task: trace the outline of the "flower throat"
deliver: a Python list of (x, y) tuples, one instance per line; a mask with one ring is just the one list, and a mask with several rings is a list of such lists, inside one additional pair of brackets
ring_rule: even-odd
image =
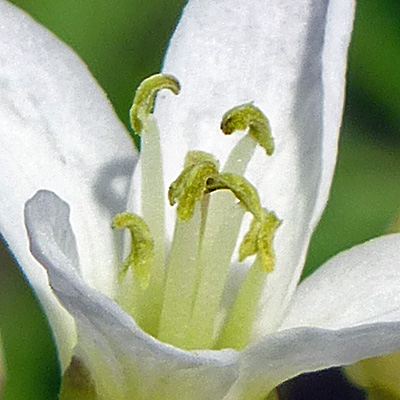
[[(222, 170), (213, 155), (199, 151), (191, 151), (187, 153), (182, 172), (169, 187), (168, 199), (171, 206), (176, 205), (176, 220), (174, 234), (168, 253), (165, 232), (165, 200), (161, 152), (158, 126), (152, 112), (157, 92), (162, 89), (168, 89), (178, 96), (181, 86), (173, 76), (159, 74), (146, 79), (138, 88), (130, 113), (132, 127), (141, 137), (141, 216), (126, 212), (116, 215), (113, 221), (113, 228), (128, 228), (131, 236), (131, 251), (119, 269), (119, 302), (130, 313), (141, 328), (161, 341), (188, 350), (201, 349), (242, 348), (248, 343), (257, 310), (258, 302), (268, 274), (274, 267), (273, 237), (280, 223), (275, 214), (263, 208), (255, 187), (242, 176), (258, 144), (269, 157), (275, 151), (268, 120), (260, 110), (251, 103), (242, 105), (229, 110), (222, 118), (221, 129), (226, 136), (238, 131), (247, 130), (247, 134), (233, 148)], [(251, 214), (252, 222), (239, 247), (239, 262), (255, 254), (255, 259), (239, 289), (232, 307), (225, 314), (221, 312), (221, 303), (243, 217), (246, 212)]]

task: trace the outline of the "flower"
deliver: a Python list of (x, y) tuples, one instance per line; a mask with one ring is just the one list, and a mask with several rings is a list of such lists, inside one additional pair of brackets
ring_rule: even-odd
[[(131, 141), (82, 63), (63, 45), (25, 15), (4, 1), (0, 3), (1, 25), (0, 61), (1, 105), (0, 166), (4, 176), (0, 187), (0, 229), (41, 301), (51, 323), (64, 370), (74, 353), (92, 375), (99, 399), (262, 399), (280, 383), (300, 373), (340, 365), (347, 365), (361, 359), (395, 351), (400, 348), (399, 235), (392, 235), (366, 243), (334, 258), (298, 286), (310, 237), (326, 203), (334, 168), (343, 101), (346, 55), (354, 13), (353, 0), (277, 1), (190, 0), (187, 5), (167, 53), (163, 72), (177, 76), (183, 88), (177, 97), (163, 91), (157, 98), (154, 115), (149, 114), (153, 101), (132, 111), (143, 134), (143, 150), (128, 194), (128, 183), (137, 158)], [(251, 138), (225, 137), (218, 130), (222, 115), (226, 130), (231, 114), (251, 106), (257, 117), (248, 122), (249, 130), (270, 124), (275, 150), (268, 158), (262, 148), (254, 149)], [(248, 235), (238, 234), (244, 244), (239, 257), (257, 254), (253, 267), (249, 257), (240, 262), (234, 258), (224, 273), (218, 260), (232, 244), (231, 218), (236, 225), (243, 210), (226, 192), (211, 193), (205, 201), (204, 193), (228, 186), (254, 216)], [(240, 151), (251, 159), (242, 178), (246, 162), (236, 157), (234, 176), (225, 174), (209, 154), (191, 153), (185, 166), (186, 153), (194, 150), (211, 153), (222, 165)], [(166, 205), (166, 186), (173, 182), (171, 200), (191, 215), (183, 222), (178, 219), (174, 233), (175, 209)], [(132, 248), (110, 229), (113, 220), (115, 228), (126, 227), (132, 229)], [(180, 204), (187, 190), (202, 202), (203, 210), (194, 201), (194, 209)], [(164, 283), (165, 245), (169, 249), (168, 274)], [(212, 172), (199, 182), (197, 172), (202, 176), (206, 166)], [(188, 307), (197, 317), (185, 321)], [(162, 154), (157, 147), (158, 125)], [(123, 213), (128, 209), (144, 218)], [(242, 229), (248, 229), (248, 212)], [(209, 222), (203, 224), (205, 207)], [(169, 85), (178, 93), (177, 82)], [(186, 301), (175, 303), (180, 294)], [(204, 267), (197, 276), (197, 264)], [(214, 312), (212, 320), (203, 316)], [(193, 262), (200, 253), (201, 263)], [(234, 129), (242, 125), (235, 119)]]

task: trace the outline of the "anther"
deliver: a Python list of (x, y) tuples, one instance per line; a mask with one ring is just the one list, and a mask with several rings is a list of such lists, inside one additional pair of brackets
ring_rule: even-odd
[(168, 194), (169, 200), (171, 207), (178, 202), (177, 215), (181, 221), (186, 222), (192, 218), (196, 202), (202, 199), (206, 190), (208, 179), (218, 173), (218, 163), (210, 154), (199, 152), (192, 152), (187, 155), (185, 163), (186, 166), (179, 176), (170, 186)]
[(131, 124), (137, 135), (140, 135), (142, 131), (145, 118), (150, 114), (153, 108), (155, 99), (157, 92), (163, 89), (168, 89), (177, 95), (180, 91), (180, 85), (178, 81), (174, 76), (165, 74), (156, 74), (144, 80), (137, 89), (133, 104), (130, 110), (130, 118)]
[(263, 210), (263, 217), (261, 221), (258, 219), (254, 218), (250, 226), (249, 230), (244, 237), (239, 249), (239, 261), (242, 261), (249, 256), (257, 254), (263, 268), (267, 272), (272, 272), (274, 268), (275, 258), (273, 247), (273, 241), (274, 235), (281, 222), (274, 213)]
[(116, 215), (113, 220), (112, 227), (114, 229), (120, 229), (125, 228), (129, 229), (131, 236), (131, 249), (130, 253), (120, 268), (119, 273), (119, 280), (121, 281), (125, 276), (129, 268), (132, 268), (136, 277), (140, 283), (141, 287), (145, 289), (149, 283), (154, 256), (154, 243), (148, 227), (142, 218), (134, 214), (125, 212)]
[(274, 255), (272, 242), (274, 234), (280, 223), (280, 221), (273, 212), (269, 212), (262, 208), (256, 188), (243, 177), (228, 173), (219, 174), (209, 178), (207, 182), (207, 188), (208, 192), (224, 189), (230, 190), (245, 208), (249, 212), (254, 216), (248, 232), (246, 234), (239, 248), (239, 261), (243, 261), (247, 257), (256, 254), (260, 257), (261, 264), (266, 272), (272, 272), (274, 265)]
[(201, 151), (193, 150), (195, 151), (190, 151), (186, 154), (185, 158), (184, 165), (185, 168), (204, 162), (209, 162), (214, 164), (217, 170), (218, 168), (219, 170), (219, 163), (212, 154)]
[(245, 208), (249, 212), (256, 218), (260, 220), (263, 218), (263, 211), (256, 188), (247, 180), (241, 176), (229, 173), (222, 173), (209, 178), (207, 182), (207, 191), (210, 193), (216, 190), (223, 190), (225, 189), (231, 191), (233, 194)]
[(267, 155), (271, 155), (274, 150), (274, 143), (268, 119), (262, 112), (262, 111), (251, 103), (246, 104), (235, 107), (226, 112), (223, 117), (221, 123), (221, 129), (225, 135), (229, 135), (238, 130), (244, 130), (248, 129), (249, 134), (266, 151)]

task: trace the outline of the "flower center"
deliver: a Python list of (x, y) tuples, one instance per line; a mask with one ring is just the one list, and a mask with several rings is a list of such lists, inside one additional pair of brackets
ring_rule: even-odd
[[(155, 96), (159, 90), (167, 88), (177, 95), (180, 89), (178, 81), (172, 76), (159, 74), (147, 79), (139, 86), (131, 111), (131, 121), (135, 131), (142, 136), (141, 146), (142, 216), (129, 213), (118, 214), (113, 220), (113, 228), (129, 228), (131, 235), (131, 251), (119, 270), (120, 303), (131, 314), (142, 329), (162, 341), (186, 349), (199, 349), (242, 348), (248, 343), (257, 310), (258, 302), (268, 274), (274, 267), (273, 236), (280, 223), (275, 214), (263, 208), (256, 189), (242, 176), (258, 143), (269, 156), (273, 153), (274, 145), (268, 121), (262, 112), (252, 104), (245, 104), (229, 110), (222, 118), (221, 129), (224, 134), (229, 135), (238, 130), (247, 130), (247, 134), (233, 148), (224, 167), (221, 171), (217, 160), (210, 154), (198, 151), (191, 151), (187, 154), (182, 172), (169, 187), (168, 198), (171, 206), (177, 205), (177, 216), (173, 238), (167, 254), (164, 220), (164, 187), (158, 126), (152, 113)], [(239, 289), (232, 307), (225, 312), (221, 304), (243, 217), (246, 212), (251, 214), (252, 222), (239, 247), (239, 262), (255, 254), (255, 259)]]

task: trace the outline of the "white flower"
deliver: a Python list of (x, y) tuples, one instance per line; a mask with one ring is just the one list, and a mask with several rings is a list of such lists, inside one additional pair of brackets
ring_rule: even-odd
[[(297, 287), (310, 237), (326, 203), (334, 168), (343, 101), (346, 55), (354, 13), (353, 0), (251, 0), (244, 2), (229, 0), (190, 0), (171, 42), (163, 69), (177, 77), (183, 87), (178, 97), (162, 92), (158, 97), (155, 114), (160, 130), (162, 161), (157, 154), (157, 143), (144, 144), (144, 150), (132, 182), (132, 193), (128, 196), (128, 184), (136, 157), (131, 141), (82, 63), (62, 44), (13, 6), (1, 0), (0, 49), (0, 166), (3, 176), (0, 188), (0, 229), (43, 305), (52, 326), (64, 370), (75, 351), (93, 376), (100, 399), (226, 399), (261, 399), (282, 381), (301, 373), (354, 362), (361, 359), (398, 350), (400, 346), (400, 235), (393, 235), (374, 240), (335, 257)], [(172, 285), (171, 298), (187, 291), (187, 281), (205, 286), (202, 299), (188, 298), (204, 305), (188, 323), (195, 339), (180, 346), (190, 350), (163, 343), (139, 328), (132, 316), (148, 331), (170, 343), (182, 341), (178, 334), (188, 326), (159, 314), (158, 301), (164, 297), (153, 281), (163, 277), (164, 263), (155, 263), (149, 280), (153, 295), (129, 298), (133, 284), (138, 294), (140, 286), (130, 282), (132, 272), (118, 281), (117, 272), (122, 260), (122, 241), (110, 230), (113, 216), (129, 207), (143, 216), (155, 239), (154, 258), (164, 258), (162, 218), (165, 211), (167, 246), (171, 244), (176, 211), (162, 200), (167, 188), (182, 171), (184, 158), (188, 150), (201, 150), (213, 154), (223, 165), (239, 139), (237, 134), (227, 138), (218, 131), (221, 118), (228, 109), (251, 101), (269, 118), (276, 152), (268, 158), (262, 149), (255, 149), (244, 176), (257, 188), (262, 205), (275, 213), (282, 222), (272, 241), (276, 256), (273, 273), (258, 269), (258, 278), (247, 292), (249, 314), (243, 306), (233, 330), (222, 340), (214, 337), (223, 330), (238, 286), (251, 263), (232, 261), (221, 306), (219, 302), (222, 291), (217, 289), (218, 278), (225, 284), (225, 274), (220, 272), (218, 259), (228, 245), (218, 229), (216, 239), (207, 238), (205, 256), (214, 267), (201, 271), (198, 281), (195, 268), (179, 269), (182, 260), (193, 265), (190, 253), (197, 250), (195, 237), (182, 234), (175, 253), (179, 260), (176, 281), (168, 276), (166, 286)], [(218, 215), (240, 213), (240, 207), (230, 200), (231, 209), (222, 200), (210, 226), (218, 226)], [(144, 143), (156, 137), (155, 120), (151, 115), (145, 121)], [(167, 306), (161, 311), (175, 320), (186, 303), (177, 306), (177, 311)], [(164, 186), (157, 185), (158, 167), (163, 167)], [(196, 223), (195, 217), (179, 226), (185, 229)], [(218, 309), (210, 321), (202, 313), (213, 313), (216, 301)], [(225, 194), (215, 193), (209, 197), (222, 199)], [(161, 317), (160, 333), (155, 327)], [(202, 279), (209, 274), (217, 279)]]

